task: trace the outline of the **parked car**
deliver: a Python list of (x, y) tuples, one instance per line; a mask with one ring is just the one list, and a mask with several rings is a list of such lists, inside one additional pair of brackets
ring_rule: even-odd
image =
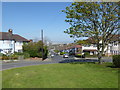
[(68, 54), (64, 54), (63, 57), (64, 58), (68, 58), (70, 56)]
[(51, 57), (54, 57), (54, 54), (51, 54)]
[(0, 53), (5, 54), (7, 54), (1, 49), (0, 48)]

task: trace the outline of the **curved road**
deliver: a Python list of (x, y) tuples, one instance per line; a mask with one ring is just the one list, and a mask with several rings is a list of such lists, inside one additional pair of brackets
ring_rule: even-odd
[(48, 58), (48, 59), (44, 61), (34, 60), (36, 61), (30, 60), (32, 61), (21, 60), (14, 62), (7, 63), (3, 62), (2, 65), (2, 69), (0, 70), (4, 70), (18, 67), (28, 66), (35, 65), (46, 64), (59, 63), (60, 60), (62, 60), (64, 59), (60, 56), (56, 56), (53, 58)]
[[(52, 58), (48, 58), (47, 60), (43, 61), (32, 61), (34, 60), (30, 61), (20, 60), (20, 61), (8, 63), (2, 63), (2, 69), (0, 69), (0, 70), (4, 70), (18, 67), (28, 66), (35, 65), (48, 64), (60, 63), (64, 63), (77, 62), (98, 62), (98, 60), (94, 58), (95, 59), (79, 59), (72, 57), (66, 58), (62, 58), (62, 56), (57, 55)], [(112, 60), (110, 59), (103, 59), (108, 62), (112, 62)]]

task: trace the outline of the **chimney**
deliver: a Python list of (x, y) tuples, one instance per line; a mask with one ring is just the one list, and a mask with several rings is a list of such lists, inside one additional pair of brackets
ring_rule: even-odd
[(32, 38), (31, 40), (30, 38), (29, 42), (33, 42)]
[(12, 34), (14, 32), (12, 31), (14, 30), (10, 29), (7, 31)]

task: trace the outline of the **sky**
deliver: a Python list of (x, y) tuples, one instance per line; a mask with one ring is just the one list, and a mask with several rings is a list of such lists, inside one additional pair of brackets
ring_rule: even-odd
[(61, 11), (64, 10), (65, 10), (66, 6), (68, 6), (72, 3), (70, 2), (2, 2), (2, 32), (7, 32), (9, 28), (10, 29), (13, 29), (13, 33), (16, 34), (18, 34), (28, 39), (37, 39), (35, 40), (41, 39), (41, 29), (43, 29), (44, 35), (44, 39), (47, 39), (53, 42), (54, 43), (70, 43), (74, 42), (74, 39), (69, 37), (69, 35), (64, 33), (64, 32), (68, 27), (69, 29), (69, 24), (64, 21), (66, 18), (66, 14)]
[(0, 33), (2, 30), (2, 4), (0, 0)]

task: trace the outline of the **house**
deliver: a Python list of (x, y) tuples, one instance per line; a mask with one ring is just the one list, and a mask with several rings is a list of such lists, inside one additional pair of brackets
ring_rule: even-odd
[(92, 44), (88, 45), (82, 45), (82, 52), (85, 52), (83, 53), (88, 52), (89, 52), (91, 56), (92, 55), (97, 54), (97, 49), (96, 44)]
[(71, 47), (70, 48), (70, 54), (75, 55), (79, 53), (80, 55), (82, 52), (82, 46), (80, 45), (75, 45)]
[[(87, 40), (84, 40), (88, 42), (85, 44), (78, 45), (74, 44), (70, 44), (66, 45), (63, 47), (62, 46), (60, 51), (63, 52), (67, 52), (71, 55), (74, 55), (78, 53), (83, 53), (87, 52), (91, 55), (97, 55), (98, 51), (97, 53), (97, 45), (95, 40), (94, 37), (92, 37), (88, 38)], [(111, 40), (106, 46), (104, 50), (104, 54), (107, 56), (113, 55), (117, 55), (120, 54), (120, 35), (114, 35)], [(100, 43), (102, 43), (101, 40)]]
[(81, 45), (71, 44), (67, 44), (69, 45), (65, 45), (63, 48), (62, 46), (60, 52), (65, 52), (70, 54), (68, 55), (74, 55), (79, 53), (83, 53), (81, 52), (82, 50), (82, 46)]
[[(120, 35), (114, 35), (111, 40), (106, 46), (104, 50), (105, 53), (104, 54), (108, 56), (112, 55), (116, 55), (120, 54)], [(89, 52), (91, 56), (92, 55), (97, 54), (97, 46), (93, 38), (89, 37), (91, 38), (86, 39), (91, 43), (87, 45), (82, 45), (82, 51), (85, 52)], [(102, 43), (101, 40), (100, 43)]]
[(17, 34), (13, 34), (13, 33), (12, 29), (9, 29), (8, 32), (0, 32), (0, 53), (7, 54), (8, 53), (21, 52), (22, 52), (22, 47), (23, 43), (27, 43), (30, 41), (21, 36)]
[(108, 53), (106, 54), (111, 55), (120, 55), (120, 35), (115, 35), (111, 40), (109, 44), (108, 45), (107, 50), (108, 48)]

